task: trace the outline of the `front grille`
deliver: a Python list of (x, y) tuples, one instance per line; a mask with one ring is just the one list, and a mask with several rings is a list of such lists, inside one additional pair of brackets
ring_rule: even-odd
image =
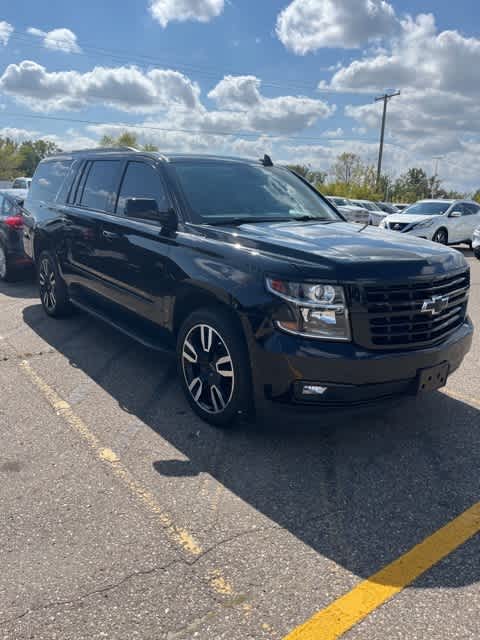
[(408, 227), (410, 223), (394, 223), (390, 222), (392, 223), (388, 223), (388, 228), (391, 230), (399, 231), (403, 231), (406, 227)]
[[(367, 285), (362, 288), (360, 298), (363, 313), (352, 313), (355, 334), (358, 328), (359, 342), (374, 348), (394, 348), (423, 346), (439, 342), (464, 323), (466, 316), (470, 282), (469, 270), (454, 276), (437, 278), (433, 280), (412, 281), (404, 284), (378, 285)], [(435, 314), (422, 312), (424, 303), (438, 297), (449, 297), (444, 309)]]

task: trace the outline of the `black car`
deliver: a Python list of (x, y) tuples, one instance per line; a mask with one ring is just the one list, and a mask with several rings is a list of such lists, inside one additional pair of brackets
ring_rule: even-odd
[(23, 244), (23, 221), (22, 208), (27, 192), (26, 190), (12, 189), (0, 190), (0, 281), (10, 280), (17, 274), (19, 270), (31, 265), (31, 259), (25, 254)]
[(399, 213), (399, 211), (396, 207), (395, 205), (389, 203), (381, 202), (376, 202), (377, 206), (384, 212), (390, 214)]
[(442, 387), (470, 349), (473, 328), (466, 311), (471, 274), (464, 257), (459, 252), (418, 239), (386, 233), (375, 228), (350, 224), (308, 183), (285, 168), (274, 166), (268, 155), (261, 161), (191, 155), (147, 153), (123, 149), (101, 149), (60, 155), (43, 161), (37, 169), (26, 203), (25, 247), (37, 266), (40, 297), (46, 313), (57, 318), (76, 306), (157, 350), (175, 352), (182, 385), (192, 408), (205, 420), (227, 426), (242, 414), (262, 413), (277, 408), (282, 416), (287, 408), (314, 410), (350, 407), (402, 394), (415, 394)]

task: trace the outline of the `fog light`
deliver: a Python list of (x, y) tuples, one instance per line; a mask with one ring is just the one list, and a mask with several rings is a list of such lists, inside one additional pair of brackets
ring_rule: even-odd
[(302, 395), (307, 396), (311, 396), (322, 395), (326, 392), (328, 388), (326, 387), (321, 386), (317, 385), (303, 385), (302, 391)]

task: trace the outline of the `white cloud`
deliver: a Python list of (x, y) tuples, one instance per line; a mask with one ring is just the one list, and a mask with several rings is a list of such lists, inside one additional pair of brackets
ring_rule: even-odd
[(168, 107), (181, 106), (188, 108), (196, 108), (200, 91), (198, 86), (181, 73), (172, 70), (154, 69), (146, 73), (135, 67), (96, 67), (91, 71), (84, 73), (73, 71), (50, 72), (36, 62), (26, 60), (18, 64), (10, 64), (0, 78), (0, 89), (36, 110), (44, 110), (79, 109), (90, 104), (101, 104), (125, 111), (144, 112), (154, 112)]
[[(281, 96), (273, 98), (267, 98), (260, 93), (261, 80), (254, 76), (226, 76), (209, 92), (208, 97), (215, 101), (224, 111), (216, 113), (218, 118), (225, 118), (227, 112), (233, 112), (232, 122), (238, 131), (240, 123), (244, 129), (279, 134), (286, 134), (295, 132), (311, 126), (319, 119), (327, 118), (334, 113), (335, 107), (321, 100), (300, 96)], [(214, 112), (210, 112), (207, 117), (217, 119)]]
[(59, 28), (46, 32), (32, 27), (26, 30), (31, 35), (43, 38), (43, 44), (46, 49), (61, 51), (67, 53), (80, 53), (81, 49), (78, 44), (76, 34), (69, 29), (65, 28)]
[(0, 45), (6, 46), (8, 44), (10, 37), (14, 31), (14, 27), (9, 23), (5, 21), (0, 21)]
[(251, 107), (260, 103), (261, 99), (260, 91), (259, 91), (261, 83), (260, 79), (254, 76), (235, 76), (227, 75), (209, 92), (208, 97), (216, 102), (220, 107), (228, 109), (245, 108)]
[(392, 6), (384, 0), (294, 0), (278, 15), (276, 27), (277, 36), (284, 45), (295, 53), (302, 55), (325, 47), (350, 49), (360, 47), (370, 41), (391, 35), (398, 25), (398, 20)]
[(33, 130), (29, 130), (21, 128), (11, 127), (4, 127), (0, 129), (0, 138), (10, 138), (16, 141), (21, 142), (27, 140), (36, 139), (41, 136), (38, 131)]
[(225, 3), (224, 0), (150, 0), (150, 10), (154, 18), (165, 28), (169, 22), (176, 21), (180, 22), (189, 21), (208, 22), (219, 15), (223, 12)]

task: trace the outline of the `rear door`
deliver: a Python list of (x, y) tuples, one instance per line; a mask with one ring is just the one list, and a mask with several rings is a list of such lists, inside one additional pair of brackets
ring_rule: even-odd
[(118, 189), (125, 164), (123, 159), (93, 159), (83, 163), (72, 186), (67, 202), (62, 208), (64, 222), (66, 250), (64, 260), (65, 278), (70, 286), (81, 288), (84, 292), (93, 292), (103, 296), (108, 295), (109, 290), (103, 276), (105, 261), (109, 257), (102, 252), (103, 224), (113, 216)]
[(466, 226), (466, 230), (468, 234), (464, 240), (472, 240), (475, 229), (480, 226), (480, 206), (474, 203), (465, 203), (464, 206), (468, 213), (468, 214), (465, 218)]

